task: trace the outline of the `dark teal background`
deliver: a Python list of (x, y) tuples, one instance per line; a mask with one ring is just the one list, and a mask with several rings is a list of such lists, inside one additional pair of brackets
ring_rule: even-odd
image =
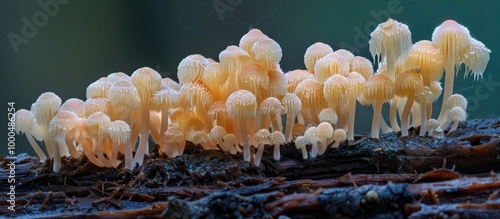
[[(281, 45), (283, 52), (281, 66), (284, 72), (304, 67), (303, 55), (307, 46), (319, 41), (330, 44), (336, 50), (342, 45), (357, 49), (354, 53), (371, 59), (365, 38), (375, 28), (375, 24), (386, 20), (387, 12), (393, 18), (408, 25), (412, 33), (413, 42), (425, 39), (430, 40), (433, 29), (447, 19), (453, 19), (469, 28), (471, 35), (481, 41), (492, 51), (491, 58), (482, 81), (475, 81), (470, 77), (464, 80), (461, 73), (456, 79), (454, 91), (469, 98), (469, 118), (499, 117), (500, 85), (498, 49), (500, 45), (500, 1), (414, 0), (348, 1), (224, 0), (146, 1), (81, 1), (73, 0), (64, 5), (59, 5), (58, 12), (43, 25), (37, 28), (38, 32), (24, 44), (19, 45), (17, 54), (9, 41), (8, 34), (13, 33), (22, 36), (23, 16), (31, 21), (44, 11), (37, 1), (0, 1), (0, 48), (1, 94), (0, 121), (2, 145), (6, 145), (7, 127), (7, 101), (15, 101), (17, 109), (28, 108), (42, 92), (53, 91), (64, 100), (73, 97), (84, 98), (87, 85), (101, 77), (113, 72), (120, 71), (130, 74), (139, 67), (148, 66), (156, 69), (165, 77), (176, 77), (177, 63), (187, 55), (197, 53), (217, 59), (219, 52), (229, 45), (238, 44), (240, 38), (251, 28), (258, 28)], [(358, 106), (356, 132), (369, 131), (372, 109)], [(24, 137), (17, 136), (17, 153), (32, 151)], [(227, 8), (224, 13), (218, 12), (214, 7), (214, 3)], [(0, 154), (7, 152), (3, 146)]]

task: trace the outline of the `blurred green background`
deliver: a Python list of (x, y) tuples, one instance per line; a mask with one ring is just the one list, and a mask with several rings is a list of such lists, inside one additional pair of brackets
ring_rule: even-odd
[[(430, 38), (434, 28), (447, 19), (453, 19), (470, 29), (471, 35), (484, 43), (492, 52), (483, 80), (463, 79), (461, 74), (456, 78), (454, 92), (462, 94), (469, 99), (468, 118), (499, 117), (500, 77), (497, 73), (500, 62), (498, 53), (500, 34), (500, 1), (492, 0), (479, 1), (435, 0), (326, 1), (241, 0), (123, 1), (111, 1), (43, 0), (38, 1), (0, 1), (0, 61), (2, 79), (0, 89), (4, 116), (0, 116), (2, 147), (0, 154), (6, 153), (7, 133), (7, 101), (15, 101), (17, 109), (29, 108), (41, 93), (48, 91), (56, 92), (63, 100), (74, 97), (85, 99), (85, 88), (92, 82), (110, 73), (120, 71), (130, 74), (139, 67), (148, 66), (160, 72), (162, 76), (176, 78), (176, 69), (180, 60), (190, 54), (198, 53), (217, 60), (218, 54), (229, 45), (237, 45), (242, 35), (252, 28), (258, 28), (281, 45), (283, 52), (281, 67), (285, 72), (304, 68), (303, 55), (308, 46), (319, 41), (331, 45), (335, 50), (342, 47), (351, 49), (354, 53), (371, 59), (368, 49), (368, 36), (378, 23), (385, 21), (389, 16), (408, 25), (412, 33), (413, 42)], [(358, 106), (357, 119), (357, 132), (367, 132), (371, 123), (372, 109)], [(26, 152), (33, 154), (24, 136), (17, 136), (17, 153)]]

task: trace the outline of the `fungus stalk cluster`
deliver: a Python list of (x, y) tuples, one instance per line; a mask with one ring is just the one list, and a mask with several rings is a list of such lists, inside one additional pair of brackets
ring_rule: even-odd
[[(159, 153), (169, 157), (182, 156), (188, 140), (207, 150), (221, 150), (231, 154), (241, 153), (244, 160), (260, 165), (266, 146), (272, 146), (273, 160), (281, 160), (280, 147), (292, 142), (304, 159), (323, 155), (328, 150), (337, 150), (343, 141), (355, 139), (354, 131), (356, 104), (372, 105), (374, 111), (371, 134), (371, 138), (379, 138), (379, 132), (401, 131), (401, 137), (408, 136), (411, 126), (420, 126), (419, 136), (442, 137), (444, 131), (451, 125), (450, 131), (457, 129), (459, 122), (465, 120), (467, 101), (460, 94), (452, 94), (453, 78), (459, 66), (463, 63), (466, 67), (465, 76), (472, 72), (475, 79), (482, 77), (491, 52), (479, 41), (471, 37), (467, 29), (454, 21), (446, 21), (434, 30), (432, 41), (423, 40), (413, 44), (409, 27), (391, 18), (377, 27), (371, 35), (370, 50), (378, 67), (376, 72), (369, 60), (342, 49), (336, 50), (324, 43), (315, 43), (306, 49), (304, 56), (305, 69), (292, 70), (285, 73), (281, 68), (282, 49), (278, 43), (257, 29), (253, 29), (243, 36), (238, 45), (232, 45), (220, 52), (218, 62), (198, 54), (189, 55), (180, 61), (177, 71), (178, 82), (168, 78), (162, 78), (160, 74), (148, 67), (139, 68), (129, 76), (124, 73), (113, 73), (96, 81), (88, 86), (85, 101), (73, 98), (64, 102), (55, 94), (50, 92), (44, 93), (34, 102), (30, 110), (21, 109), (16, 114), (16, 129), (18, 133), (24, 133), (40, 158), (44, 160), (48, 158), (54, 159), (54, 172), (61, 170), (61, 156), (79, 157), (84, 153), (89, 161), (100, 167), (117, 167), (123, 162), (123, 168), (132, 169), (141, 165), (152, 141), (159, 146)], [(432, 104), (441, 94), (440, 81), (444, 70), (446, 74), (444, 97), (440, 118), (432, 119)], [(390, 102), (390, 128), (382, 117), (382, 107), (385, 102)], [(45, 152), (39, 145), (37, 140), (44, 142)]]

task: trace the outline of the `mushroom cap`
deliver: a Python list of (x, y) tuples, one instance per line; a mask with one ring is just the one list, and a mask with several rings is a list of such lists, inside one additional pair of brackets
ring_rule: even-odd
[(180, 125), (185, 124), (187, 124), (192, 117), (195, 117), (195, 113), (194, 112), (190, 110), (186, 110), (182, 108), (178, 108), (177, 110), (173, 111), (170, 115), (170, 119), (173, 124), (177, 124), (180, 128)]
[(433, 101), (437, 101), (439, 98), (443, 90), (442, 85), (441, 87), (441, 82), (437, 81), (432, 81), (429, 88), (433, 94)]
[(224, 135), (223, 140), (226, 143), (230, 145), (232, 145), (236, 144), (237, 140), (235, 135), (231, 133), (228, 133)]
[(190, 105), (191, 108), (196, 107), (203, 107), (207, 106), (211, 103), (213, 102), (212, 94), (211, 94), (210, 90), (204, 83), (200, 81), (196, 81), (194, 82), (189, 82), (183, 85), (180, 91), (180, 95), (181, 99), (187, 100)]
[(282, 104), (277, 98), (273, 97), (267, 97), (262, 103), (260, 107), (261, 112), (265, 115), (270, 114), (280, 115), (285, 113), (285, 109)]
[(166, 88), (164, 87), (168, 88), (178, 91), (180, 90), (182, 85), (181, 85), (175, 81), (167, 77), (168, 78), (163, 78), (161, 81), (161, 88)]
[(220, 126), (214, 126), (211, 130), (209, 135), (212, 140), (215, 141), (219, 139), (224, 139), (222, 138), (226, 135), (226, 131), (224, 127)]
[(341, 107), (343, 110), (347, 104), (348, 98), (349, 80), (344, 76), (339, 74), (335, 74), (330, 77), (324, 82), (323, 86), (323, 90), (326, 101), (329, 107), (335, 108), (336, 107)]
[(308, 47), (304, 55), (304, 63), (306, 67), (306, 68), (309, 72), (314, 73), (314, 70), (316, 62), (320, 59), (328, 54), (333, 53), (333, 49), (329, 45), (319, 42), (317, 42)]
[(275, 132), (271, 133), (270, 137), (272, 144), (284, 144), (286, 141), (286, 139), (283, 133), (279, 131), (273, 131)]
[(407, 97), (411, 95), (414, 95), (419, 89), (423, 87), (423, 80), (421, 75), (417, 72), (413, 70), (406, 70), (396, 74), (396, 78), (394, 84), (394, 91), (395, 95), (402, 97)]
[(160, 88), (162, 79), (160, 74), (154, 70), (148, 67), (138, 68), (130, 77), (132, 83), (137, 89), (139, 96), (141, 100), (141, 104), (151, 104), (153, 101), (154, 95)]
[(378, 55), (378, 61), (382, 60), (382, 57), (387, 57), (390, 53), (396, 58), (396, 62), (400, 61), (405, 60), (412, 46), (411, 33), (407, 25), (404, 24), (390, 18), (386, 22), (379, 24), (374, 31), (370, 34), (371, 38), (369, 41), (369, 49), (372, 56), (375, 61)]
[(89, 98), (91, 99), (87, 99), (84, 103), (84, 107), (85, 117), (89, 117), (91, 115), (96, 112), (102, 112), (106, 114), (110, 113), (109, 112), (109, 104), (110, 106), (108, 99), (104, 98)]
[(85, 118), (85, 112), (84, 108), (85, 102), (79, 99), (75, 98), (71, 98), (67, 100), (61, 105), (61, 106), (59, 110), (61, 111), (63, 110), (70, 111), (76, 114), (77, 114), (77, 116), (81, 118)]
[(326, 101), (324, 97), (323, 86), (322, 84), (317, 81), (313, 79), (305, 79), (305, 80), (298, 84), (298, 85), (294, 93), (301, 100), (303, 108), (310, 108), (314, 106), (319, 109), (325, 106), (326, 105)]
[[(413, 45), (407, 58), (405, 62), (405, 67), (409, 69), (418, 70), (421, 74), (424, 80), (429, 82), (432, 81), (440, 81), (443, 73), (443, 57), (439, 48), (435, 44), (430, 41), (426, 40), (421, 40)], [(426, 83), (425, 85), (430, 85)]]
[(238, 85), (240, 89), (251, 91), (256, 96), (266, 91), (269, 85), (269, 78), (266, 70), (258, 64), (253, 63), (245, 66), (237, 76)]
[(141, 102), (137, 88), (129, 81), (123, 80), (114, 83), (110, 88), (108, 92), (108, 102), (112, 105), (114, 113), (119, 113), (121, 114), (127, 112), (133, 111), (139, 108)]
[(334, 133), (334, 130), (331, 124), (327, 122), (321, 122), (317, 127), (318, 136), (324, 141), (328, 138), (332, 137)]
[(435, 129), (439, 127), (439, 124), (437, 120), (435, 119), (429, 119), (426, 124), (428, 130), (430, 130)]
[(337, 124), (338, 120), (338, 116), (334, 109), (330, 108), (323, 108), (325, 109), (321, 110), (318, 116), (320, 122), (327, 122), (333, 124)]
[(30, 133), (32, 132), (32, 128), (35, 122), (34, 114), (30, 111), (25, 109), (19, 109), (15, 114), (15, 131), (17, 134), (24, 133)]
[(202, 145), (202, 147), (208, 143), (206, 136), (207, 136), (207, 133), (203, 131), (195, 131), (192, 135), (190, 140), (196, 145)]
[(425, 86), (420, 89), (414, 94), (414, 101), (420, 104), (427, 104), (432, 103), (433, 99), (433, 95), (434, 96), (430, 88), (426, 86)]
[(285, 112), (285, 113), (289, 113), (293, 115), (299, 114), (302, 108), (302, 103), (300, 99), (295, 94), (291, 93), (287, 93), (282, 99), (281, 102), (284, 108)]
[(266, 38), (264, 39), (260, 39), (254, 43), (251, 49), (254, 54), (254, 57), (258, 63), (264, 67), (265, 69), (270, 70), (274, 68), (274, 66), (280, 62), (282, 57), (282, 50), (280, 46), (277, 42), (270, 38)]
[(371, 62), (367, 58), (359, 56), (356, 56), (349, 60), (349, 64), (350, 68), (349, 72), (357, 72), (361, 74), (365, 79), (366, 80), (368, 80), (369, 77), (373, 75), (373, 66)]
[(365, 90), (363, 94), (363, 97), (367, 103), (373, 103), (378, 99), (380, 99), (386, 102), (392, 99), (394, 95), (394, 88), (392, 80), (387, 75), (383, 74), (378, 74), (371, 76), (366, 82), (366, 86)]
[(107, 98), (107, 94), (110, 87), (113, 83), (113, 81), (111, 79), (104, 77), (90, 84), (86, 89), (86, 98), (95, 98), (93, 97)]
[(256, 116), (257, 105), (256, 98), (254, 94), (246, 90), (239, 90), (234, 92), (230, 95), (226, 101), (226, 105), (229, 117), (233, 118), (242, 119), (246, 119), (251, 118)]
[(346, 77), (349, 83), (348, 82), (347, 91), (350, 99), (351, 98), (356, 98), (360, 96), (364, 91), (366, 86), (366, 80), (364, 77), (364, 76), (357, 72), (350, 72)]
[(288, 85), (287, 79), (281, 70), (272, 70), (268, 72), (269, 82), (268, 92), (268, 96), (280, 98), (284, 96), (287, 93)]
[(212, 91), (217, 90), (219, 90), (221, 86), (225, 84), (228, 78), (228, 72), (224, 70), (223, 65), (217, 62), (213, 62), (206, 65), (206, 66), (201, 77), (201, 81)]
[(254, 134), (254, 139), (258, 144), (269, 145), (273, 143), (271, 139), (271, 134), (268, 129), (261, 129)]
[(116, 120), (112, 122), (111, 121), (108, 127), (108, 132), (110, 137), (112, 141), (118, 144), (123, 144), (125, 143), (129, 140), (131, 131), (130, 126), (125, 122), (120, 120)]
[(63, 137), (67, 134), (66, 133), (70, 131), (78, 124), (79, 118), (75, 113), (68, 111), (59, 111), (54, 118), (50, 121), (48, 132), (51, 137), (55, 138), (59, 137)]
[(228, 113), (226, 105), (226, 102), (222, 100), (215, 100), (209, 105), (207, 113), (210, 118), (210, 119), (214, 120), (223, 119), (228, 117)]
[(169, 126), (165, 133), (164, 132), (165, 142), (170, 143), (181, 143), (184, 139), (184, 135), (182, 131), (176, 126)]
[(445, 108), (447, 109), (451, 109), (454, 107), (459, 107), (465, 110), (467, 109), (467, 105), (468, 103), (467, 99), (463, 96), (459, 94), (452, 94), (445, 102)]
[(333, 139), (336, 141), (345, 141), (346, 139), (346, 131), (343, 129), (336, 129), (333, 133)]
[(347, 59), (340, 55), (338, 54), (332, 53), (325, 56), (318, 60), (317, 61), (314, 67), (314, 73), (318, 82), (323, 83), (331, 76), (335, 74), (340, 74), (344, 76), (346, 76), (349, 72), (349, 63)]
[(321, 139), (318, 133), (317, 127), (312, 126), (312, 127), (307, 128), (307, 129), (304, 134), (305, 139), (307, 143), (311, 144), (316, 142), (321, 141)]
[(332, 53), (339, 55), (343, 57), (348, 61), (350, 61), (353, 57), (354, 59), (354, 57), (353, 53), (347, 50), (343, 49), (339, 49)]
[(305, 134), (306, 129), (305, 125), (300, 123), (297, 123), (293, 125), (292, 130), (292, 135), (293, 137), (297, 136), (301, 136)]
[(460, 60), (461, 54), (464, 50), (463, 49), (469, 45), (471, 37), (468, 29), (460, 24), (453, 20), (445, 20), (442, 24), (435, 28), (432, 34), (432, 42), (438, 47), (439, 47), (443, 56), (443, 61), (444, 65), (458, 65)]
[(240, 70), (246, 65), (250, 58), (250, 56), (246, 51), (239, 47), (235, 46), (228, 46), (225, 50), (219, 53), (219, 60), (223, 67), (229, 75), (233, 74), (237, 74), (235, 73)]
[(242, 36), (239, 43), (239, 47), (247, 52), (250, 56), (254, 57), (254, 55), (252, 49), (253, 46), (255, 42), (259, 41), (258, 40), (270, 38), (268, 36), (263, 33), (258, 29), (251, 29), (249, 32)]
[(205, 124), (200, 120), (196, 118), (191, 117), (189, 120), (188, 125), (188, 129), (198, 131), (204, 131), (205, 127)]
[(287, 89), (289, 93), (293, 93), (300, 82), (304, 81), (306, 79), (313, 79), (316, 77), (312, 73), (306, 70), (294, 70), (284, 74), (287, 84)]
[(482, 77), (485, 70), (490, 57), (491, 50), (490, 50), (481, 42), (473, 38), (471, 38), (469, 45), (464, 48), (465, 51), (461, 52), (461, 59), (466, 66), (464, 77), (467, 77), (470, 73), (474, 74), (474, 79), (477, 80)]
[(166, 87), (164, 87), (155, 93), (153, 101), (156, 108), (160, 109), (164, 107), (169, 109), (179, 107), (180, 105), (180, 92), (173, 89)]
[(56, 115), (61, 105), (62, 100), (55, 94), (51, 92), (46, 92), (42, 94), (41, 94), (32, 106), (32, 111), (37, 122), (40, 126), (47, 126), (55, 115)]
[(209, 63), (207, 59), (203, 56), (199, 54), (191, 54), (193, 55), (189, 55), (180, 61), (180, 62), (177, 69), (177, 74), (180, 84), (183, 84), (199, 80), (202, 76), (204, 69)]
[(107, 76), (108, 80), (109, 79), (112, 84), (122, 80), (130, 81), (130, 76), (129, 76), (126, 74), (122, 72), (114, 72), (116, 73), (112, 73)]
[(111, 119), (105, 114), (101, 112), (95, 112), (86, 119), (86, 123), (87, 129), (88, 129), (91, 136), (92, 136), (99, 141), (100, 141), (105, 138), (108, 134), (108, 129), (111, 122)]
[(460, 121), (465, 121), (467, 116), (466, 111), (462, 108), (458, 106), (456, 106), (451, 109), (448, 114), (448, 119), (455, 122)]
[(306, 142), (305, 138), (304, 136), (300, 136), (296, 138), (294, 142), (296, 149), (305, 148), (307, 143)]

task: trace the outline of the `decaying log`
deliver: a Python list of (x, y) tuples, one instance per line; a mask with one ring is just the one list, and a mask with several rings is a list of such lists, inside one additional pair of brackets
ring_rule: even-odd
[[(500, 181), (494, 171), (498, 171), (500, 166), (500, 119), (466, 121), (461, 124), (456, 132), (449, 133), (443, 140), (416, 136), (417, 128), (410, 133), (410, 137), (401, 138), (396, 134), (381, 135), (381, 139), (373, 139), (357, 135), (355, 141), (345, 142), (337, 149), (330, 149), (322, 156), (308, 160), (302, 160), (302, 156), (293, 144), (281, 145), (282, 156), (280, 161), (272, 160), (272, 147), (265, 151), (261, 166), (257, 167), (248, 162), (243, 162), (241, 157), (188, 144), (185, 155), (169, 159), (161, 156), (154, 152), (146, 159), (142, 167), (127, 172), (120, 166), (116, 169), (95, 167), (83, 156), (78, 159), (63, 158), (63, 167), (60, 173), (53, 173), (50, 160), (42, 162), (26, 154), (18, 155), (16, 174), (16, 212), (9, 211), (6, 196), (0, 196), (0, 214), (7, 216), (47, 216), (65, 218), (84, 217), (113, 218), (162, 217), (177, 218), (209, 218), (242, 217), (267, 218), (285, 215), (292, 217), (326, 217), (331, 216), (354, 217), (405, 217), (416, 218), (440, 216), (445, 217), (475, 215), (498, 216)], [(0, 193), (6, 194), (8, 187), (5, 156), (0, 158), (0, 165), (4, 171), (0, 172)]]

